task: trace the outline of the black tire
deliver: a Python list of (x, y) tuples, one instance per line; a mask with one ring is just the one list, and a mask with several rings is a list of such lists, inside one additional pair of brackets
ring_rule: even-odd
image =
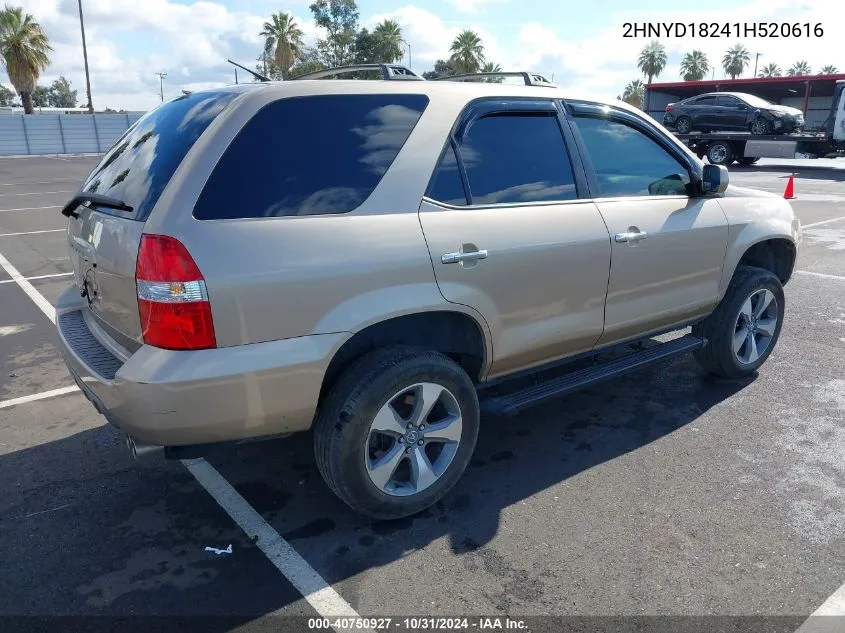
[(675, 130), (680, 134), (688, 134), (693, 128), (692, 124), (692, 120), (687, 116), (681, 116), (676, 120), (675, 125)]
[(743, 157), (738, 159), (738, 164), (745, 166), (753, 165), (759, 161), (759, 157)]
[[(469, 462), (477, 439), (480, 415), (478, 400), (473, 382), (462, 368), (439, 352), (402, 347), (391, 347), (377, 350), (356, 361), (331, 388), (320, 407), (314, 425), (314, 441), (317, 466), (327, 485), (339, 498), (359, 513), (377, 519), (396, 519), (416, 514), (441, 499), (460, 478)], [(393, 496), (376, 486), (367, 471), (366, 461), (369, 449), (370, 428), (374, 417), (391, 398), (405, 388), (421, 382), (432, 382), (445, 387), (455, 396), (462, 418), (461, 436), (454, 457), (436, 481), (419, 492), (404, 496)]]
[[(756, 267), (740, 266), (736, 271), (725, 296), (712, 314), (692, 328), (692, 334), (708, 339), (707, 345), (694, 353), (695, 360), (708, 372), (715, 375), (730, 378), (742, 378), (754, 374), (770, 355), (778, 340), (783, 322), (785, 307), (783, 288), (779, 279), (770, 271)], [(774, 296), (778, 309), (777, 321), (770, 341), (757, 360), (751, 363), (742, 363), (734, 352), (733, 345), (741, 309), (749, 297), (761, 290), (769, 290)]]
[(708, 144), (707, 155), (708, 161), (712, 164), (728, 166), (734, 161), (734, 153), (730, 143), (723, 141), (715, 141)]
[(772, 128), (771, 122), (763, 117), (759, 117), (752, 122), (749, 128), (752, 134), (757, 135), (766, 135), (771, 134)]

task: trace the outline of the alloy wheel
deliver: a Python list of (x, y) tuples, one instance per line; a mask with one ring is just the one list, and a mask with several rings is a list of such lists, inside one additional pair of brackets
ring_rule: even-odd
[(749, 365), (758, 361), (770, 349), (780, 316), (780, 311), (777, 299), (771, 291), (766, 288), (757, 290), (751, 294), (743, 304), (737, 317), (732, 347), (736, 359), (743, 365)]

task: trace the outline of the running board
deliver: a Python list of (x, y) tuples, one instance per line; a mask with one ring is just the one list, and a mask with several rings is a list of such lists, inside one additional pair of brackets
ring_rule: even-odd
[(689, 335), (653, 346), (606, 362), (569, 373), (506, 395), (489, 398), (483, 402), (483, 409), (488, 412), (508, 416), (515, 415), (522, 410), (559, 397), (609, 379), (615, 378), (657, 362), (692, 352), (705, 346), (706, 339)]

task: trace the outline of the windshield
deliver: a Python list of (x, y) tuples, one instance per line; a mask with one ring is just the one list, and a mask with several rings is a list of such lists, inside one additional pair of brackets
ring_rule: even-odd
[(84, 192), (97, 193), (117, 199), (132, 207), (133, 212), (118, 212), (108, 209), (99, 210), (130, 219), (145, 220), (186, 154), (214, 119), (239, 93), (230, 89), (189, 94), (165, 103), (146, 114), (127, 130), (88, 177), (83, 187)]
[(765, 100), (750, 94), (743, 94), (738, 96), (749, 105), (756, 108), (763, 108), (770, 107), (776, 104), (773, 104)]

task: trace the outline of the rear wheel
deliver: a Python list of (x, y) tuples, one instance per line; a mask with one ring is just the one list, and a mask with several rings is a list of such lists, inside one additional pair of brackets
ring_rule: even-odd
[(686, 116), (681, 116), (676, 120), (675, 127), (676, 131), (681, 134), (685, 134), (689, 133), (692, 129), (692, 122), (690, 118)]
[(707, 345), (693, 354), (701, 366), (710, 373), (729, 378), (741, 378), (754, 373), (769, 356), (778, 340), (783, 321), (785, 308), (783, 288), (779, 279), (770, 271), (754, 267), (743, 266), (737, 269), (725, 296), (714, 312), (703, 321), (693, 327), (693, 334), (707, 338)]
[(733, 152), (731, 146), (726, 141), (714, 141), (708, 146), (707, 153), (708, 161), (712, 164), (728, 166), (733, 162)]
[(771, 123), (766, 119), (762, 117), (758, 117), (755, 121), (752, 122), (750, 129), (751, 133), (755, 135), (766, 135), (771, 133)]
[(378, 350), (354, 363), (330, 390), (318, 413), (314, 428), (316, 463), (327, 484), (338, 497), (358, 512), (377, 519), (394, 519), (414, 514), (440, 500), (463, 474), (473, 452), (479, 428), (479, 406), (474, 385), (462, 368), (438, 352), (395, 347)]

